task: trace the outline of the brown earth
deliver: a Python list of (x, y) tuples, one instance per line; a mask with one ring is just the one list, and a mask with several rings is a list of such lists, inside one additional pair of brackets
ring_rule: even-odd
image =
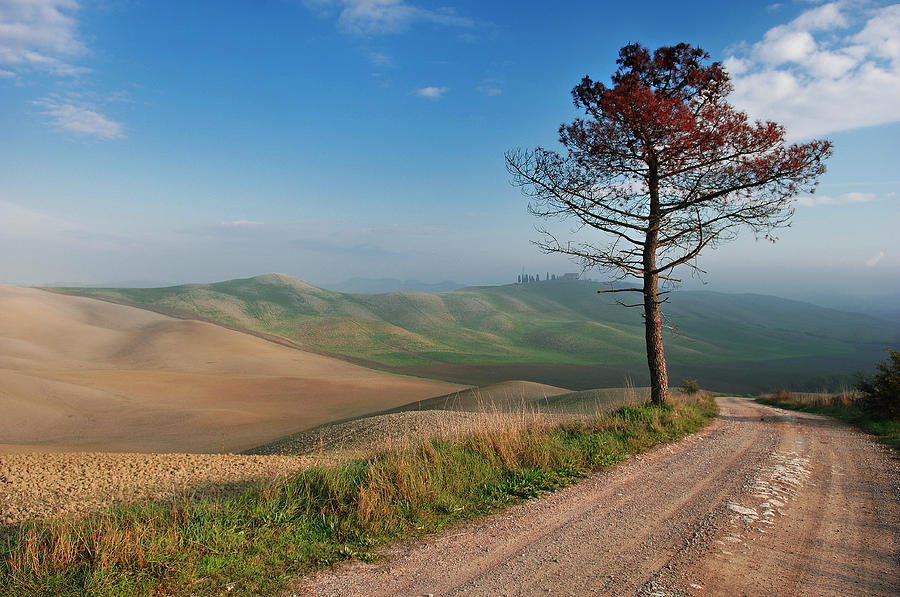
[(552, 414), (524, 411), (518, 413), (492, 412), (457, 412), (445, 410), (399, 412), (362, 418), (340, 423), (330, 424), (289, 436), (247, 451), (248, 454), (309, 455), (330, 458), (352, 458), (371, 454), (380, 450), (413, 446), (435, 438), (453, 439), (470, 435), (480, 429), (537, 422), (546, 423), (556, 423), (578, 419), (579, 415)]
[(374, 564), (356, 563), (306, 579), (290, 594), (333, 595), (590, 595), (900, 595), (900, 463), (864, 434), (844, 424), (821, 416), (783, 411), (737, 398), (719, 399), (721, 414), (709, 428), (680, 442), (632, 459), (628, 463), (571, 487), (437, 536), (387, 549), (387, 560)]
[(497, 410), (508, 411), (516, 411), (539, 406), (544, 399), (571, 393), (569, 389), (534, 382), (518, 380), (510, 380), (477, 387), (469, 388), (395, 408), (390, 410), (396, 412), (414, 410), (444, 410), (478, 412), (489, 412)]
[(337, 455), (351, 457), (355, 455), (368, 454), (384, 448), (413, 444), (433, 437), (452, 436), (468, 433), (474, 430), (481, 415), (476, 413), (441, 411), (423, 411), (419, 412), (402, 412), (363, 418), (335, 424), (329, 424), (283, 438), (248, 450), (247, 454), (272, 455)]
[(24, 454), (0, 454), (0, 528), (30, 518), (52, 517), (101, 510), (113, 503), (145, 499), (167, 501), (205, 491), (216, 492), (254, 479), (279, 477), (309, 466), (314, 460), (310, 458), (287, 456), (256, 456), (205, 454), (64, 453), (28, 453)]
[(393, 375), (287, 347), (204, 322), (180, 320), (137, 308), (28, 288), (0, 287), (0, 436), (0, 453), (83, 451), (140, 452), (236, 452), (325, 422), (357, 416), (462, 389), (459, 385)]

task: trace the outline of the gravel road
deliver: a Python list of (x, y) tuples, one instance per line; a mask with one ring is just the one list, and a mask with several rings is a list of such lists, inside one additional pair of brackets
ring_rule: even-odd
[(865, 435), (844, 424), (820, 416), (783, 411), (738, 398), (719, 398), (720, 416), (709, 428), (676, 444), (653, 451), (571, 487), (453, 531), (388, 549), (385, 560), (375, 564), (354, 563), (307, 579), (286, 594), (342, 596), (515, 595), (900, 595), (900, 464)]

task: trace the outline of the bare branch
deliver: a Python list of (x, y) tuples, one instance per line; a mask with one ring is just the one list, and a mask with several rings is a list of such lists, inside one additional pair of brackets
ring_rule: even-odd
[(643, 288), (625, 288), (623, 289), (616, 289), (602, 290), (598, 290), (597, 293), (608, 293), (629, 292), (636, 292), (643, 293)]

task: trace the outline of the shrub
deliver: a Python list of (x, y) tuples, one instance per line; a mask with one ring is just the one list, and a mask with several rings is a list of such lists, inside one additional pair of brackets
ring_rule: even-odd
[(889, 358), (877, 365), (877, 372), (870, 376), (861, 375), (856, 386), (864, 395), (860, 405), (874, 417), (896, 419), (900, 418), (900, 351), (894, 350), (889, 350)]
[(685, 394), (690, 395), (696, 394), (700, 391), (700, 387), (696, 379), (683, 379), (680, 387), (680, 391)]
[(794, 397), (793, 392), (789, 389), (780, 387), (776, 387), (772, 394), (772, 398), (777, 401), (793, 401)]

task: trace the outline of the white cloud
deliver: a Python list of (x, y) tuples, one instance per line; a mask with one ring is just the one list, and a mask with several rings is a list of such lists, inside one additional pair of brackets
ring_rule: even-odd
[(732, 100), (735, 105), (747, 111), (753, 118), (771, 120), (784, 124), (791, 139), (804, 138), (845, 130), (900, 121), (900, 4), (863, 11), (855, 4), (842, 0), (810, 8), (790, 22), (771, 29), (755, 44), (741, 44), (744, 49), (725, 59), (724, 63), (732, 76), (735, 89)]
[(476, 89), (479, 92), (488, 96), (496, 96), (502, 94), (502, 89), (503, 81), (498, 78), (485, 78), (482, 82)]
[(449, 89), (445, 87), (428, 86), (414, 90), (414, 93), (419, 96), (434, 100), (440, 99)]
[(900, 19), (900, 3), (884, 8), (877, 16), (868, 21), (862, 31), (853, 37), (852, 41), (868, 48), (876, 55), (882, 58), (893, 60), (900, 58)]
[(50, 117), (51, 124), (59, 131), (78, 136), (91, 136), (107, 140), (116, 139), (124, 137), (124, 128), (122, 124), (106, 117), (89, 107), (81, 106), (68, 103), (57, 103), (50, 101), (37, 102), (46, 107), (44, 114)]
[(75, 0), (0, 0), (0, 63), (17, 70), (38, 69), (58, 75), (74, 75), (86, 72), (85, 68), (72, 65), (68, 61), (86, 53), (87, 49), (77, 36), (77, 23), (74, 16), (79, 7)]
[(875, 267), (886, 255), (884, 251), (881, 251), (865, 261), (865, 267)]
[[(88, 73), (90, 69), (74, 62), (88, 53), (88, 49), (79, 37), (76, 15), (81, 8), (76, 0), (0, 0), (0, 67), (0, 79), (18, 78), (29, 73), (39, 72), (59, 77), (71, 77)], [(85, 102), (84, 97), (93, 95), (84, 91), (84, 82), (80, 81), (66, 93), (64, 100), (55, 95), (32, 103), (44, 107), (43, 115), (48, 116), (48, 123), (57, 131), (78, 136), (105, 139), (118, 139), (124, 136), (124, 125), (101, 114), (96, 106)], [(121, 101), (122, 94), (111, 94), (102, 104)]]
[(845, 16), (841, 11), (843, 2), (831, 2), (806, 11), (791, 22), (788, 26), (795, 29), (812, 31), (823, 30), (828, 30), (840, 27), (844, 27), (848, 24)]
[(409, 4), (404, 0), (305, 0), (303, 4), (323, 18), (337, 14), (337, 25), (347, 32), (360, 35), (370, 35), (394, 33), (404, 30), (415, 22), (427, 22), (456, 27), (471, 27), (475, 23), (470, 19), (459, 15), (452, 9), (430, 10)]
[(813, 37), (809, 32), (801, 31), (780, 30), (776, 28), (769, 31), (762, 42), (758, 43), (755, 48), (758, 57), (768, 64), (777, 65), (787, 62), (799, 62), (803, 60), (816, 50), (817, 46)]
[(394, 62), (393, 58), (389, 55), (385, 53), (376, 51), (368, 51), (367, 54), (369, 59), (373, 65), (381, 67), (390, 67), (394, 66)]
[(223, 228), (248, 228), (259, 227), (263, 225), (261, 222), (249, 220), (236, 220), (232, 221), (226, 221), (220, 222), (219, 226)]
[(870, 202), (876, 199), (876, 195), (870, 193), (850, 192), (838, 196), (818, 195), (812, 195), (802, 196), (797, 199), (797, 203), (802, 206), (811, 207), (825, 205), (832, 205)]

